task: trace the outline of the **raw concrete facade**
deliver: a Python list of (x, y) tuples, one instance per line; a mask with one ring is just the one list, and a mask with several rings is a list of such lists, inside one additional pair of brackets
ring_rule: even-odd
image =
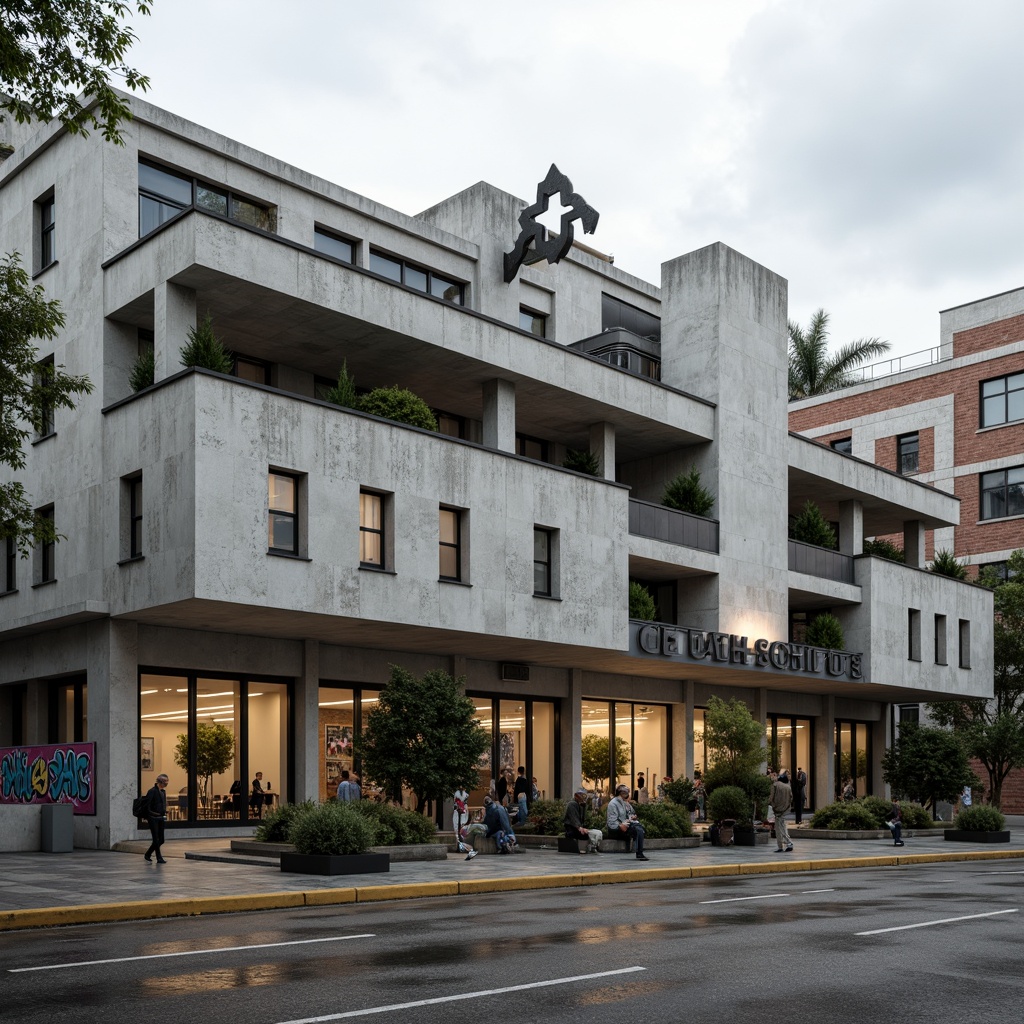
[[(581, 709), (597, 704), (663, 707), (666, 726), (650, 759), (664, 774), (692, 774), (695, 718), (711, 694), (743, 698), (762, 722), (806, 720), (814, 738), (807, 755), (814, 803), (827, 803), (836, 787), (838, 721), (861, 723), (874, 738), (868, 786), (879, 792), (890, 702), (944, 695), (983, 696), (991, 687), (990, 593), (980, 588), (859, 555), (864, 535), (953, 528), (961, 515), (957, 498), (787, 433), (786, 280), (719, 243), (664, 263), (661, 288), (632, 277), (592, 250), (576, 246), (559, 265), (534, 264), (505, 285), (501, 258), (514, 242), (523, 201), (480, 183), (418, 216), (407, 216), (134, 99), (123, 149), (43, 127), (0, 165), (0, 249), (37, 257), (40, 204), (54, 198), (57, 260), (32, 271), (67, 313), (67, 328), (41, 356), (91, 378), (96, 388), (30, 447), (22, 479), (37, 508), (51, 507), (61, 540), (48, 571), (41, 555), (17, 563), (0, 602), (0, 746), (69, 741), (53, 705), (62, 680), (88, 692), (86, 739), (97, 743), (96, 816), (76, 816), (76, 844), (103, 847), (135, 834), (130, 798), (146, 784), (144, 679), (237, 675), (288, 687), (279, 763), (288, 765), (284, 798), (298, 800), (323, 794), (323, 686), (380, 688), (395, 662), (418, 673), (437, 667), (466, 677), (466, 691), (555, 708), (550, 725), (534, 724), (522, 750), (539, 749), (542, 727), (552, 751), (549, 795), (566, 798), (580, 781)], [(571, 347), (608, 329), (606, 300), (661, 318), (661, 378), (642, 375)], [(360, 387), (407, 386), (456, 426), (440, 434), (334, 406), (318, 397), (344, 362)], [(266, 375), (260, 380), (180, 367), (179, 348), (207, 313), (227, 347)], [(787, 541), (787, 518), (812, 495), (841, 526), (841, 550), (829, 563)], [(192, 198), (140, 238), (140, 165), (188, 181)], [(790, 651), (792, 619), (831, 608), (847, 630), (847, 655)], [(969, 649), (946, 658), (908, 657), (907, 624), (912, 613), (944, 616)], [(664, 484), (695, 464), (717, 501), (713, 521), (662, 507)], [(268, 478), (278, 474), (294, 485), (294, 551), (268, 550)], [(362, 494), (381, 500), (383, 561), (360, 564)], [(633, 578), (659, 592), (660, 633), (629, 617), (628, 583)], [(454, 513), (459, 524), (458, 577), (439, 574), (439, 510)], [(133, 363), (151, 341), (155, 383), (133, 395), (128, 382)], [(561, 468), (570, 448), (595, 452), (596, 477)], [(538, 535), (550, 545), (547, 592), (536, 583)], [(351, 261), (318, 248), (326, 235), (351, 246)], [(31, 843), (31, 809), (18, 808), (18, 841)], [(200, 827), (193, 780), (182, 826)], [(523, 310), (543, 321), (543, 337), (520, 327)], [(256, 751), (240, 755), (232, 774), (250, 776)], [(754, 640), (770, 642), (775, 663), (758, 661)], [(673, 646), (684, 636), (704, 653), (697, 658)], [(404, 265), (402, 281), (380, 270)]]

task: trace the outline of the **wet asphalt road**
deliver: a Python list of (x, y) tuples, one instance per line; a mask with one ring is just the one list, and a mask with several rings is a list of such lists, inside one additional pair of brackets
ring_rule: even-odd
[(781, 1021), (790, 1024), (849, 1021), (926, 1022), (933, 1024), (1021, 1021), (1024, 992), (1024, 866), (999, 861), (691, 880), (501, 894), (55, 929), (0, 935), (0, 1019), (20, 1024), (116, 1022), (260, 1024), (362, 1017), (385, 1024), (464, 1021), (478, 1018), (512, 1024), (552, 1020), (585, 1024), (604, 1019), (673, 1024), (692, 1017)]

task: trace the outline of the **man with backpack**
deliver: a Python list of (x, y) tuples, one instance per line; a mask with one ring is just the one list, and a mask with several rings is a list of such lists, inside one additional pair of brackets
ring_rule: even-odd
[(148, 820), (152, 839), (151, 845), (143, 857), (150, 863), (155, 852), (157, 864), (167, 863), (160, 853), (164, 840), (164, 830), (167, 813), (166, 796), (165, 791), (170, 778), (165, 774), (159, 774), (154, 785), (147, 794), (145, 805), (145, 816)]

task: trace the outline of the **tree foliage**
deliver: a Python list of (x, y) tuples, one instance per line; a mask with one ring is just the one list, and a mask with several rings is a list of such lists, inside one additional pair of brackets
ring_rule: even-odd
[(363, 412), (436, 432), (438, 428), (437, 420), (425, 401), (410, 390), (395, 386), (377, 388), (371, 391), (359, 400), (358, 407)]
[[(234, 760), (234, 737), (232, 731), (220, 723), (197, 723), (196, 774), (203, 805), (209, 806), (210, 782), (214, 774), (221, 774), (229, 768)], [(175, 764), (184, 771), (188, 772), (190, 752), (188, 734), (179, 734), (173, 755)]]
[(337, 383), (324, 394), (325, 400), (341, 407), (359, 409), (359, 403), (354, 377), (350, 376), (347, 369), (347, 360), (345, 360), (339, 373)]
[(688, 473), (681, 473), (666, 485), (662, 499), (662, 504), (681, 511), (704, 517), (709, 516), (714, 507), (715, 500), (710, 491), (701, 484), (701, 474), (697, 466), (692, 466)]
[(966, 566), (949, 550), (940, 550), (935, 552), (932, 564), (930, 568), (933, 573), (960, 580), (966, 580), (967, 576)]
[(949, 729), (922, 727), (914, 723), (903, 723), (897, 741), (884, 754), (882, 760), (883, 779), (899, 797), (908, 797), (926, 806), (931, 803), (933, 811), (938, 800), (954, 802), (965, 786), (974, 784), (978, 780), (968, 765), (968, 758), (957, 736)]
[(628, 597), (630, 619), (653, 621), (657, 618), (657, 606), (653, 597), (644, 585), (636, 581), (630, 581)]
[(134, 394), (152, 385), (155, 378), (155, 354), (153, 349), (146, 348), (137, 358), (129, 374), (129, 384)]
[[(17, 254), (10, 254), (0, 259), (0, 464), (18, 472), (26, 466), (24, 445), (34, 433), (41, 434), (54, 409), (75, 407), (73, 396), (91, 392), (93, 387), (88, 377), (66, 374), (62, 365), (38, 365), (35, 340), (54, 341), (66, 322), (58, 301), (46, 299), (42, 286), (32, 286)], [(59, 539), (52, 520), (36, 513), (22, 484), (15, 480), (0, 484), (0, 539), (14, 538), (23, 557), (27, 557), (33, 544), (52, 543)]]
[(704, 776), (705, 788), (710, 794), (721, 785), (739, 786), (752, 799), (762, 799), (765, 795), (761, 781), (766, 779), (761, 769), (766, 757), (764, 742), (766, 728), (754, 719), (745, 703), (734, 698), (727, 701), (712, 695), (705, 710), (703, 740), (710, 766)]
[(224, 346), (213, 330), (211, 314), (207, 313), (202, 322), (196, 327), (190, 327), (187, 332), (188, 343), (180, 348), (180, 362), (183, 367), (196, 367), (230, 375), (234, 365), (233, 356)]
[[(106, 140), (123, 145), (119, 124), (131, 118), (129, 102), (112, 88), (111, 77), (118, 78), (127, 89), (146, 91), (150, 79), (125, 63), (125, 55), (137, 36), (121, 22), (134, 11), (141, 15), (150, 14), (151, 0), (135, 0), (134, 4), (115, 0), (1, 0), (0, 9), (0, 108), (23, 124), (35, 119), (45, 123), (57, 117), (70, 133), (87, 135), (90, 129), (99, 129)], [(79, 100), (78, 93), (84, 93), (84, 103)]]
[(904, 550), (889, 540), (883, 538), (871, 540), (866, 540), (863, 545), (863, 553), (876, 556), (899, 563), (905, 563), (905, 555)]
[[(609, 771), (610, 763), (610, 745), (608, 736), (588, 735), (581, 740), (581, 772), (584, 779), (592, 782), (597, 786), (601, 783), (610, 781)], [(614, 774), (616, 778), (626, 772), (629, 762), (629, 746), (624, 738), (616, 736), (615, 741), (615, 755)]]
[(419, 679), (405, 668), (393, 665), (389, 681), (380, 692), (377, 705), (367, 712), (365, 732), (355, 741), (356, 755), (361, 758), (364, 775), (381, 786), (390, 799), (400, 800), (403, 785), (416, 794), (417, 810), (422, 810), (428, 800), (442, 800), (461, 784), (470, 790), (477, 785), (480, 756), (490, 747), (490, 736), (476, 721), (473, 702), (462, 694), (463, 678), (456, 679), (444, 671), (432, 669)]
[(835, 615), (829, 612), (824, 612), (815, 616), (807, 628), (806, 641), (811, 646), (834, 650), (844, 650), (845, 639), (841, 623)]
[(598, 457), (588, 449), (568, 449), (562, 467), (593, 476), (597, 476), (599, 471)]
[(1002, 581), (990, 575), (982, 575), (982, 582), (994, 588), (993, 656), (994, 660), (993, 699), (939, 702), (927, 705), (933, 718), (942, 725), (950, 727), (960, 736), (969, 755), (981, 762), (988, 776), (988, 799), (996, 808), (1000, 806), (1003, 783), (1010, 771), (1024, 766), (1024, 549), (1017, 549), (1008, 560), (1008, 580)]
[(837, 539), (834, 531), (815, 502), (808, 499), (802, 509), (792, 520), (789, 533), (792, 539), (805, 543), (826, 548), (833, 549), (837, 548)]
[(813, 315), (806, 330), (794, 321), (789, 321), (789, 396), (791, 400), (822, 394), (846, 387), (856, 382), (853, 370), (868, 360), (885, 354), (891, 347), (889, 342), (873, 338), (862, 339), (846, 344), (833, 354), (828, 353), (828, 332), (829, 314), (820, 307)]

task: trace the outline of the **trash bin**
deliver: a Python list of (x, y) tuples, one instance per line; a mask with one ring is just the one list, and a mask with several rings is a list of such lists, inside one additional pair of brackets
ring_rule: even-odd
[(74, 809), (72, 805), (67, 803), (45, 804), (41, 806), (41, 851), (51, 853), (73, 852), (73, 823)]

